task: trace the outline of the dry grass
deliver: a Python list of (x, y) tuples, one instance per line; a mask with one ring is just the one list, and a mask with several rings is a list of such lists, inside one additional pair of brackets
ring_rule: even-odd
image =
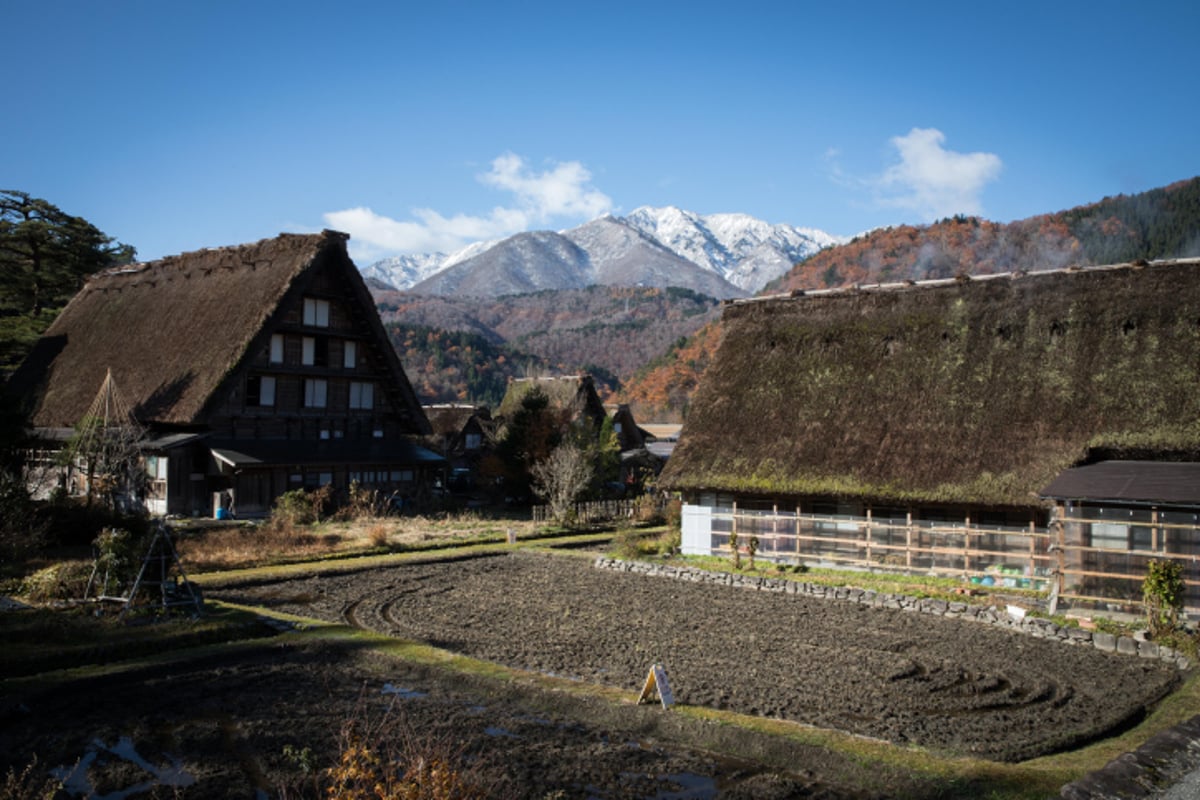
[(398, 552), (476, 543), (505, 541), (508, 531), (513, 530), (519, 539), (531, 537), (538, 530), (531, 521), (487, 518), (473, 513), (437, 517), (387, 517), (369, 516), (343, 521), (330, 521), (313, 525), (281, 524), (273, 521), (257, 525), (240, 524), (191, 530), (181, 534), (175, 545), (189, 574), (371, 553)]

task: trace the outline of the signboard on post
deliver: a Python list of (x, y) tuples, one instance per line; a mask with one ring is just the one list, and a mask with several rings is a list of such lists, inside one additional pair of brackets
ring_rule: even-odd
[(675, 703), (664, 668), (661, 664), (655, 663), (650, 669), (637, 704), (652, 703), (657, 698), (665, 710)]

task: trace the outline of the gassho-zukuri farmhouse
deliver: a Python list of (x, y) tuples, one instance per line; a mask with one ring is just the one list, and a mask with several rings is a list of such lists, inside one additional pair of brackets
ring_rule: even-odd
[(1150, 558), (1173, 558), (1185, 563), (1189, 607), (1200, 607), (1200, 572), (1193, 560), (1200, 547), (1200, 260), (1191, 259), (866, 286), (733, 301), (723, 310), (723, 341), (694, 399), (677, 446), (660, 483), (683, 494), (683, 550), (692, 554), (730, 553), (730, 538), (775, 560), (931, 571), (1098, 600), (1137, 600)]

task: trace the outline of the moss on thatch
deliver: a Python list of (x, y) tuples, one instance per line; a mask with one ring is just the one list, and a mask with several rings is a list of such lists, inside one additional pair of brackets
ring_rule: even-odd
[[(51, 325), (10, 382), (10, 392), (25, 399), (34, 427), (70, 427), (83, 417), (110, 368), (119, 391), (141, 422), (174, 425), (199, 424), (222, 382), (240, 365), (252, 346), (262, 346), (263, 331), (288, 298), (303, 290), (314, 271), (326, 268), (341, 272), (338, 278), (358, 300), (372, 309), (370, 297), (347, 253), (345, 234), (330, 231), (312, 235), (287, 234), (250, 244), (198, 251), (94, 274)], [(398, 386), (414, 409), (419, 407), (398, 360), (389, 349), (387, 354)], [(377, 317), (366, 315), (381, 341), (386, 341)], [(420, 413), (414, 415), (420, 426), (427, 426)]]
[(724, 341), (697, 394), (678, 446), (665, 470), (662, 482), (676, 489), (729, 491), (765, 495), (825, 495), (887, 501), (1031, 506), (1038, 490), (1063, 469), (1085, 459), (1091, 448), (1200, 460), (1200, 262), (1192, 260), (1140, 266), (1072, 270), (817, 293), (733, 303), (725, 309)]
[(552, 410), (562, 413), (565, 418), (572, 421), (587, 418), (598, 428), (607, 415), (595, 389), (593, 379), (589, 376), (571, 376), (515, 379), (510, 382), (497, 412), (500, 417), (509, 419), (521, 409), (522, 402), (531, 392), (538, 391), (545, 395)]

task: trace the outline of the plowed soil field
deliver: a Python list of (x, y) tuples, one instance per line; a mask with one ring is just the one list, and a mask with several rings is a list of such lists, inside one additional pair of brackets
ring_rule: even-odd
[(1066, 645), (976, 623), (896, 610), (595, 569), (586, 559), (525, 553), (416, 564), (354, 573), (221, 587), (209, 595), (361, 627), (505, 665), (636, 691), (653, 663), (663, 664), (678, 702), (794, 721), (948, 753), (1014, 762), (1082, 745), (1134, 724), (1179, 682), (1175, 669), (1159, 662)]

